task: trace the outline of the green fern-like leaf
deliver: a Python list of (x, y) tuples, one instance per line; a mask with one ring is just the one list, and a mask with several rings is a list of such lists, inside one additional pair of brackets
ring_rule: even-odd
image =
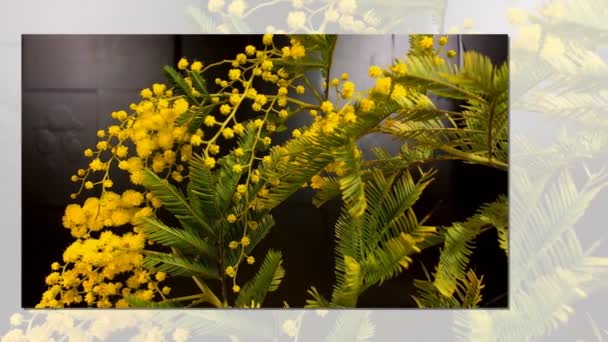
[(445, 242), (440, 257), (435, 276), (434, 284), (441, 294), (447, 297), (451, 296), (457, 288), (458, 280), (464, 278), (469, 259), (473, 251), (473, 241), (477, 235), (481, 233), (483, 228), (492, 227), (499, 227), (504, 230), (508, 225), (508, 202), (506, 196), (500, 196), (496, 201), (488, 204), (482, 205), (477, 213), (462, 223), (458, 222), (454, 223), (449, 227), (445, 229)]
[(153, 253), (155, 254), (145, 256), (143, 264), (145, 268), (154, 269), (165, 272), (174, 276), (200, 276), (204, 278), (215, 279), (220, 279), (219, 272), (215, 266), (211, 265), (205, 265), (200, 262), (190, 258), (184, 257), (179, 257), (174, 255), (161, 253)]
[(509, 255), (508, 236), (508, 231), (505, 226), (500, 228), (497, 228), (499, 243), (500, 248), (504, 250), (505, 254)]
[(139, 226), (149, 239), (164, 246), (177, 249), (184, 254), (197, 256), (202, 255), (212, 258), (217, 258), (217, 251), (215, 247), (197, 235), (189, 231), (170, 227), (166, 225), (161, 221), (154, 217), (143, 217), (135, 223)]
[(332, 303), (335, 305), (345, 307), (355, 307), (359, 296), (363, 280), (362, 278), (361, 265), (353, 258), (345, 254), (344, 259), (344, 275), (338, 279), (340, 280), (335, 289), (332, 298)]
[(365, 192), (369, 204), (363, 216), (354, 218), (344, 207), (335, 227), (336, 241), (336, 284), (332, 298), (332, 305), (346, 307), (355, 306), (358, 295), (368, 288), (395, 276), (408, 267), (411, 260), (410, 255), (420, 251), (419, 246), (435, 229), (421, 225), (411, 208), (431, 180), (432, 172), (424, 173), (416, 183), (407, 171), (400, 177), (391, 176), (387, 177), (377, 170), (366, 184)]
[[(372, 151), (378, 158), (362, 162), (361, 167), (361, 178), (364, 183), (368, 182), (373, 176), (375, 171), (380, 171), (386, 176), (393, 175), (407, 169), (413, 169), (423, 164), (434, 161), (457, 159), (446, 154), (440, 155), (431, 147), (421, 145), (411, 146), (407, 142), (402, 145), (400, 153), (394, 157), (380, 147), (373, 147)], [(340, 185), (337, 178), (332, 176), (323, 177), (323, 187), (314, 193), (313, 203), (317, 208), (341, 194)]]
[(185, 125), (187, 123), (192, 121), (196, 114), (196, 110), (189, 109), (188, 110), (177, 117), (175, 121), (175, 124), (179, 126)]
[(322, 177), (323, 183), (323, 187), (315, 192), (312, 200), (312, 204), (318, 208), (327, 202), (341, 195), (340, 185), (338, 181), (335, 177)]
[(473, 239), (479, 234), (481, 227), (472, 225), (463, 225), (455, 222), (447, 231), (445, 237), (445, 243), (444, 247), (441, 251), (440, 258), (435, 277), (434, 286), (445, 296), (451, 296), (456, 289), (458, 279), (464, 274), (464, 269), (468, 266), (469, 259), (473, 252)]
[(466, 275), (459, 284), (457, 292), (457, 297), (462, 306), (469, 308), (473, 308), (478, 307), (481, 302), (483, 298), (481, 292), (485, 286), (483, 283), (483, 276), (478, 277), (473, 270), (469, 270)]
[(207, 97), (208, 95), (208, 91), (205, 79), (201, 76), (200, 72), (193, 71), (189, 71), (188, 74), (192, 81), (192, 85), (194, 89), (201, 93), (203, 97)]
[(199, 102), (192, 93), (191, 88), (185, 81), (182, 75), (172, 67), (166, 64), (163, 69), (165, 75), (170, 81), (180, 92), (186, 96), (190, 104), (197, 105), (199, 104)]
[(447, 296), (441, 294), (430, 280), (415, 280), (414, 284), (418, 292), (418, 296), (412, 296), (414, 300), (420, 308), (477, 308), (482, 300), (481, 292), (485, 285), (483, 283), (483, 276), (478, 278), (474, 271), (470, 270), (462, 277), (457, 280), (457, 289), (453, 295)]
[(152, 193), (156, 197), (160, 199), (164, 207), (168, 209), (178, 219), (185, 229), (193, 233), (198, 232), (203, 228), (213, 238), (216, 233), (199, 211), (199, 209), (193, 207), (178, 189), (167, 181), (162, 179), (150, 169), (146, 168), (144, 171), (144, 178), (143, 183)]
[[(335, 161), (334, 151), (338, 151), (349, 143), (343, 137), (359, 137), (367, 133), (380, 122), (397, 110), (400, 106), (394, 101), (388, 100), (378, 104), (372, 113), (361, 113), (356, 123), (347, 127), (338, 128), (336, 134), (326, 135), (313, 134), (309, 135), (304, 134), (296, 139), (292, 139), (279, 149), (273, 150), (272, 158), (275, 164), (265, 167), (263, 173), (280, 178), (281, 182), (277, 187), (271, 187), (269, 197), (259, 200), (263, 207), (269, 210), (277, 206), (298, 190), (315, 175), (322, 171), (327, 165)], [(278, 151), (283, 151), (290, 156), (289, 162), (278, 162), (285, 155)]]
[[(310, 58), (309, 65), (310, 63), (310, 69), (320, 70), (322, 79), (323, 79), (325, 84), (329, 78), (330, 70), (332, 63), (333, 52), (339, 36), (330, 34), (316, 35), (310, 35), (294, 34), (289, 37), (298, 40), (306, 49)], [(301, 72), (305, 70), (300, 66), (299, 68)], [(304, 63), (296, 63), (298, 64), (302, 65)]]
[(407, 69), (407, 75), (395, 79), (395, 82), (403, 85), (407, 87), (412, 87), (421, 93), (430, 92), (439, 96), (460, 100), (465, 100), (471, 97), (475, 97), (477, 95), (469, 93), (467, 89), (453, 82), (448, 81), (446, 78), (447, 75), (455, 75), (458, 71), (458, 67), (454, 65), (436, 63), (433, 56), (409, 56), (405, 62)]
[(270, 250), (257, 273), (253, 279), (246, 283), (236, 300), (236, 306), (242, 306), (247, 305), (253, 301), (257, 303), (263, 303), (266, 296), (269, 293), (277, 290), (282, 280), (285, 275), (285, 271), (282, 265), (282, 254), (276, 251)]
[[(189, 109), (189, 115), (185, 118), (184, 123), (188, 121), (187, 129), (187, 133), (192, 134), (202, 127), (204, 120), (211, 112), (216, 106), (215, 104), (211, 104), (205, 105), (204, 101), (199, 108), (193, 109)], [(181, 115), (178, 119), (182, 120)]]
[(368, 185), (369, 190), (366, 194), (370, 204), (370, 207), (366, 216), (362, 236), (368, 247), (364, 250), (368, 251), (377, 248), (378, 243), (389, 240), (391, 238), (399, 237), (401, 233), (413, 233), (418, 226), (418, 222), (411, 209), (420, 197), (425, 188), (431, 183), (433, 179), (434, 171), (423, 173), (421, 177), (415, 182), (410, 171), (405, 171), (401, 177), (394, 177), (386, 178), (379, 171), (375, 171), (374, 179)]
[[(474, 162), (505, 169), (508, 161), (508, 94), (509, 76), (507, 64), (496, 67), (487, 57), (475, 52), (466, 52), (464, 56), (464, 64), (462, 68), (452, 65), (436, 63), (433, 56), (416, 54), (410, 55), (405, 62), (408, 72), (403, 76), (392, 76), (395, 84), (401, 84), (411, 90), (409, 94), (396, 99), (402, 108), (399, 115), (386, 121), (378, 130), (428, 146), (469, 162)], [(464, 111), (457, 113), (436, 109), (424, 94), (428, 92), (443, 97), (465, 100)]]
[(328, 308), (333, 306), (330, 302), (321, 295), (315, 287), (311, 287), (307, 292), (312, 298), (313, 299), (308, 299), (307, 298), (305, 307), (308, 308)]
[(362, 216), (367, 206), (367, 203), (364, 191), (364, 187), (365, 185), (362, 179), (361, 166), (361, 157), (357, 153), (356, 145), (352, 141), (350, 144), (346, 145), (344, 149), (338, 151), (336, 161), (345, 165), (344, 175), (339, 178), (339, 184), (343, 199), (345, 204), (348, 208), (350, 214), (354, 217)]
[(217, 200), (216, 185), (216, 179), (211, 170), (204, 166), (204, 163), (202, 159), (199, 155), (194, 154), (189, 162), (189, 173), (190, 181), (188, 184), (188, 195), (190, 202), (195, 203), (207, 222), (216, 222), (221, 215)]
[(370, 252), (362, 263), (364, 270), (365, 289), (375, 285), (380, 285), (385, 281), (398, 275), (408, 268), (412, 261), (410, 256), (421, 251), (419, 245), (424, 239), (415, 239), (409, 234), (402, 233), (399, 237), (393, 238), (381, 244), (381, 246)]

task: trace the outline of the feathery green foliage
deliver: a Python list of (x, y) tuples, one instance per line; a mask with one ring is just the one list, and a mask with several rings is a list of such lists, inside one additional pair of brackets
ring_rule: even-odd
[(466, 161), (470, 161), (504, 169), (508, 160), (508, 69), (505, 63), (499, 67), (493, 66), (489, 59), (475, 52), (466, 52), (464, 56), (464, 64), (462, 68), (445, 64), (437, 65), (431, 56), (410, 57), (406, 63), (408, 72), (405, 76), (396, 78), (395, 82), (409, 87), (416, 83), (418, 93), (430, 92), (440, 96), (466, 101), (465, 110), (459, 113), (437, 110), (425, 96), (418, 95), (401, 98), (402, 112), (400, 120), (390, 120), (380, 127), (380, 131), (416, 141), (421, 144), (446, 152)]
[[(271, 213), (302, 188), (312, 187), (317, 208), (333, 198), (341, 198), (341, 207), (335, 227), (335, 281), (330, 299), (325, 298), (311, 285), (306, 307), (356, 307), (360, 294), (403, 273), (422, 250), (443, 244), (434, 280), (416, 283), (421, 293), (416, 302), (421, 306), (474, 307), (481, 301), (482, 279), (467, 271), (472, 240), (489, 226), (498, 229), (499, 247), (508, 250), (507, 196), (482, 207), (474, 217), (437, 232), (434, 226), (425, 224), (431, 215), (421, 216), (413, 210), (437, 172), (428, 165), (438, 160), (455, 160), (508, 170), (508, 65), (494, 66), (490, 59), (475, 52), (465, 53), (462, 68), (442, 58), (430, 36), (411, 36), (411, 53), (385, 69), (375, 66), (368, 71), (377, 84), (368, 91), (357, 89), (346, 73), (330, 81), (337, 35), (292, 35), (289, 45), (279, 47), (270, 34), (263, 37), (261, 46), (248, 46), (233, 59), (208, 64), (180, 59), (177, 70), (167, 65), (163, 70), (173, 87), (157, 84), (141, 92), (143, 101), (130, 107), (137, 113), (132, 115), (114, 114), (122, 123), (106, 135), (132, 140), (138, 157), (130, 158), (122, 148), (118, 167), (130, 173), (132, 183), (143, 186), (145, 193), (123, 193), (118, 214), (102, 222), (105, 226), (130, 219), (138, 236), (126, 239), (127, 250), (137, 250), (143, 259), (130, 283), (148, 279), (164, 305), (189, 301), (188, 307), (209, 304), (216, 307), (262, 307), (269, 292), (276, 291), (286, 274), (281, 252), (270, 250), (252, 279), (243, 279), (242, 268), (257, 263), (252, 255), (276, 223)], [(376, 156), (368, 160), (358, 146), (359, 140), (377, 132), (387, 134), (402, 146), (394, 156), (378, 146), (372, 150)], [(165, 299), (171, 289), (156, 286), (168, 276), (192, 278), (201, 294)], [(314, 122), (291, 132), (293, 137), (273, 146), (272, 134), (287, 130), (287, 120), (308, 110)], [(463, 101), (458, 112), (436, 108), (430, 95)], [(227, 80), (218, 76), (211, 87), (206, 71), (227, 63), (231, 65)], [(146, 306), (149, 293), (134, 289), (139, 301), (128, 301), (131, 305)], [(325, 81), (321, 90), (307, 76), (316, 71)], [(312, 92), (312, 102), (294, 97), (292, 89), (298, 94)], [(162, 222), (164, 210), (173, 215), (178, 223)], [(243, 22), (233, 18), (230, 29), (243, 30)], [(256, 85), (265, 81), (273, 91), (267, 93)], [(104, 242), (121, 238), (104, 234)], [(332, 87), (340, 99), (329, 98)], [(221, 140), (232, 140), (231, 151)], [(111, 146), (111, 154), (118, 155), (118, 147)], [(102, 169), (105, 165), (98, 160), (93, 165)], [(370, 329), (363, 326), (363, 340)], [(337, 329), (334, 336), (346, 336)], [(144, 243), (155, 244), (152, 251)], [(81, 219), (75, 209), (74, 219)]]
[(272, 292), (277, 290), (285, 274), (285, 270), (282, 265), (282, 255), (280, 252), (269, 250), (266, 257), (256, 275), (244, 286), (236, 300), (236, 305), (241, 306), (250, 304), (251, 302), (258, 303), (263, 303), (268, 292)]
[(166, 65), (163, 69), (165, 75), (170, 81), (181, 93), (185, 95), (188, 100), (191, 104), (199, 104), (199, 102), (194, 96), (192, 91), (192, 87), (188, 86), (182, 75), (173, 68), (173, 67)]
[[(412, 89), (408, 96), (385, 98), (375, 97), (375, 109), (368, 113), (360, 112), (357, 122), (349, 127), (337, 127), (331, 135), (305, 134), (270, 151), (270, 162), (260, 166), (261, 175), (268, 179), (281, 179), (280, 184), (269, 187), (267, 196), (255, 198), (259, 208), (268, 211), (281, 203), (314, 176), (338, 164), (344, 166), (337, 176), (325, 175), (320, 178), (324, 185), (315, 195), (315, 204), (319, 206), (340, 193), (343, 199), (343, 212), (336, 225), (336, 283), (330, 304), (312, 289), (313, 299), (308, 301), (309, 306), (355, 306), (359, 294), (374, 284), (379, 284), (403, 271), (410, 262), (409, 256), (418, 251), (426, 238), (435, 237), (433, 245), (445, 238), (448, 248), (438, 267), (438, 279), (433, 283), (444, 295), (451, 296), (457, 288), (457, 281), (465, 276), (463, 268), (470, 252), (467, 242), (481, 231), (473, 229), (467, 238), (456, 237), (464, 233), (455, 225), (445, 233), (431, 235), (432, 229), (421, 225), (411, 208), (431, 180), (432, 172), (422, 173), (419, 181), (415, 184), (409, 170), (395, 182), (395, 174), (431, 160), (458, 159), (504, 169), (508, 160), (508, 114), (508, 74), (506, 66), (494, 67), (488, 58), (475, 53), (465, 53), (463, 68), (447, 64), (436, 64), (434, 53), (418, 53), (415, 46), (405, 63), (407, 70), (406, 76), (394, 76), (394, 82)], [(362, 163), (353, 140), (375, 129), (418, 144), (413, 147), (407, 142), (403, 145), (400, 155), (393, 157), (377, 149), (379, 159)], [(457, 113), (436, 109), (424, 92), (466, 101), (465, 110)], [(506, 224), (497, 224), (501, 245), (506, 250)], [(453, 256), (446, 253), (458, 239), (463, 241), (462, 247), (455, 247)], [(304, 44), (323, 45), (323, 41), (305, 40)], [(489, 218), (481, 214), (477, 219), (486, 226)], [(383, 122), (393, 112), (398, 115)]]
[(160, 199), (164, 207), (173, 214), (178, 219), (185, 229), (191, 232), (200, 232), (199, 227), (203, 229), (212, 237), (216, 234), (212, 228), (203, 218), (200, 212), (200, 208), (193, 207), (177, 187), (171, 184), (166, 180), (161, 178), (150, 169), (145, 169), (144, 174), (144, 184), (150, 191), (153, 195)]
[(427, 280), (415, 280), (414, 283), (419, 292), (419, 296), (412, 296), (420, 308), (476, 308), (482, 300), (481, 290), (484, 288), (483, 281), (483, 276), (479, 277), (471, 270), (470, 270), (457, 279), (454, 291), (447, 296), (441, 293), (431, 281)]
[(207, 278), (219, 279), (219, 272), (213, 265), (203, 265), (200, 260), (196, 261), (191, 258), (175, 256), (175, 255), (160, 253), (153, 253), (155, 254), (147, 255), (144, 259), (144, 265), (148, 268), (152, 268), (177, 276), (200, 276)]
[(191, 181), (189, 182), (187, 191), (190, 202), (195, 203), (196, 207), (200, 208), (201, 213), (204, 217), (206, 222), (215, 222), (221, 217), (220, 204), (218, 201), (218, 195), (216, 192), (216, 181), (215, 176), (209, 169), (204, 166), (204, 163), (200, 156), (194, 155), (189, 164), (190, 177)]
[[(399, 274), (409, 266), (410, 255), (420, 251), (418, 246), (435, 228), (423, 226), (417, 219), (411, 208), (432, 180), (433, 172), (421, 172), (421, 176), (416, 182), (408, 171), (399, 176), (385, 177), (380, 171), (375, 171), (370, 181), (366, 184), (365, 195), (370, 202), (362, 216), (353, 216), (347, 205), (343, 207), (342, 213), (336, 224), (336, 276), (337, 282), (332, 295), (332, 305), (342, 307), (356, 306), (357, 299), (362, 292), (371, 286), (378, 284)], [(308, 301), (308, 306), (322, 306), (327, 305), (317, 300)]]
[(215, 247), (207, 241), (197, 235), (193, 232), (167, 226), (157, 218), (153, 217), (142, 217), (137, 223), (144, 233), (152, 240), (164, 246), (177, 249), (186, 255), (198, 256), (202, 255), (213, 258), (217, 256), (217, 252)]
[[(434, 285), (440, 293), (447, 297), (451, 296), (457, 288), (458, 280), (464, 278), (470, 257), (473, 251), (473, 241), (485, 228), (494, 227), (503, 231), (505, 236), (508, 225), (508, 203), (505, 196), (501, 196), (494, 202), (486, 204), (481, 206), (477, 214), (469, 218), (464, 222), (455, 222), (449, 227), (445, 228), (444, 237), (445, 241), (435, 275)], [(506, 251), (506, 236), (499, 238)]]
[(361, 164), (361, 158), (360, 153), (355, 144), (352, 142), (345, 147), (337, 152), (336, 162), (346, 164), (344, 176), (340, 177), (338, 181), (345, 205), (349, 208), (349, 213), (355, 217), (361, 216), (367, 207), (367, 202), (364, 192), (365, 184), (362, 179)]

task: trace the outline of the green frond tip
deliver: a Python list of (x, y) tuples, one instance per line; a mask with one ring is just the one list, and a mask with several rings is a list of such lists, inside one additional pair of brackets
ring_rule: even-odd
[(462, 276), (471, 256), (473, 252), (473, 240), (479, 233), (479, 227), (467, 227), (460, 224), (456, 223), (446, 231), (445, 238), (445, 243), (440, 255), (440, 259), (436, 272), (434, 284), (441, 294), (447, 297), (451, 296), (456, 289), (457, 283), (457, 279)]
[(420, 246), (433, 231), (432, 227), (418, 226), (416, 234), (421, 237), (414, 238), (411, 234), (401, 233), (399, 237), (393, 238), (384, 243), (379, 248), (373, 249), (363, 262), (364, 271), (365, 287), (367, 288), (373, 285), (382, 285), (384, 281), (394, 277), (407, 270), (412, 262), (412, 255), (421, 251)]
[(203, 125), (204, 119), (208, 116), (212, 109), (214, 109), (215, 105), (209, 105), (211, 106), (206, 106), (199, 108), (191, 109), (187, 112), (192, 112), (188, 119), (187, 133), (193, 134)]
[(311, 287), (307, 292), (309, 295), (313, 297), (312, 299), (308, 299), (307, 298), (305, 307), (308, 308), (328, 308), (332, 307), (331, 303), (322, 296), (315, 287)]
[(262, 303), (269, 292), (272, 292), (277, 290), (285, 274), (285, 270), (282, 265), (282, 253), (278, 251), (269, 250), (260, 268), (254, 278), (247, 283), (240, 292), (236, 300), (236, 305), (240, 307), (246, 306), (252, 302), (258, 303)]
[(505, 63), (500, 67), (495, 66), (490, 59), (490, 58), (475, 51), (466, 51), (463, 56), (463, 67), (459, 76), (455, 81), (472, 89), (476, 89), (489, 95), (494, 96), (500, 93), (508, 90), (508, 68)]
[(211, 227), (204, 219), (201, 213), (195, 208), (191, 204), (176, 187), (171, 184), (165, 179), (161, 179), (158, 175), (148, 168), (145, 168), (143, 182), (144, 186), (151, 191), (153, 195), (159, 199), (164, 207), (174, 215), (178, 219), (185, 229), (191, 232), (198, 232), (203, 228), (211, 237), (215, 237), (215, 232)]
[(447, 297), (451, 296), (457, 288), (457, 281), (465, 276), (465, 270), (468, 265), (470, 257), (473, 252), (473, 240), (480, 234), (484, 228), (495, 227), (501, 229), (506, 229), (508, 222), (508, 202), (506, 196), (501, 196), (494, 202), (482, 205), (476, 214), (469, 218), (464, 223), (456, 222), (445, 230), (445, 243), (440, 255), (440, 259), (436, 270), (434, 284), (441, 294)]
[(432, 281), (426, 280), (415, 280), (414, 284), (418, 291), (418, 296), (412, 296), (414, 300), (420, 308), (477, 308), (483, 299), (481, 292), (485, 286), (483, 283), (483, 276), (478, 278), (474, 271), (470, 270), (465, 275), (457, 279), (457, 285), (455, 290), (450, 296), (445, 296), (437, 290)]
[(216, 187), (217, 182), (211, 170), (205, 166), (202, 157), (196, 154), (194, 154), (189, 162), (189, 173), (190, 181), (187, 188), (189, 201), (198, 208), (204, 216), (207, 222), (215, 222), (220, 218), (221, 214), (217, 198)]
[(397, 275), (407, 268), (411, 260), (410, 256), (421, 251), (419, 246), (436, 231), (433, 227), (424, 226), (418, 220), (412, 208), (424, 190), (432, 180), (433, 172), (421, 172), (421, 176), (416, 182), (408, 170), (399, 175), (384, 176), (380, 170), (374, 170), (367, 181), (365, 190), (369, 205), (361, 217), (353, 218), (344, 207), (335, 227), (336, 241), (336, 272), (337, 284), (332, 297), (332, 305), (350, 307), (356, 305), (357, 297), (365, 290)]
[(181, 257), (169, 254), (161, 253), (154, 253), (144, 257), (143, 266), (146, 268), (164, 272), (174, 276), (199, 276), (210, 279), (220, 279), (219, 271), (214, 265), (206, 265), (193, 258)]
[(332, 296), (332, 304), (344, 307), (355, 307), (360, 293), (363, 280), (361, 266), (357, 260), (345, 254), (344, 259), (344, 275), (338, 278), (342, 280), (336, 288)]
[(187, 123), (187, 122), (191, 122), (191, 121), (194, 117), (196, 113), (192, 110), (187, 110), (187, 111), (181, 114), (177, 117), (175, 121), (175, 125), (180, 126), (181, 126)]
[(508, 197), (504, 195), (500, 195), (496, 201), (489, 204), (485, 204), (481, 207), (482, 213), (481, 220), (490, 224), (497, 229), (498, 240), (500, 248), (508, 255), (508, 249), (509, 229), (508, 231), (509, 222)]
[(323, 183), (323, 187), (315, 192), (312, 200), (312, 204), (318, 208), (320, 208), (324, 204), (329, 201), (341, 195), (340, 185), (338, 181), (333, 177), (322, 177)]
[(361, 161), (360, 151), (357, 148), (354, 142), (351, 142), (342, 149), (337, 152), (336, 162), (344, 165), (344, 174), (339, 179), (339, 184), (344, 202), (347, 207), (350, 214), (354, 217), (361, 217), (367, 208), (367, 201), (365, 195), (365, 184), (362, 178)]
[(198, 102), (192, 93), (191, 89), (185, 81), (181, 74), (172, 67), (166, 64), (163, 69), (165, 75), (174, 86), (182, 93), (186, 96), (190, 104), (198, 104)]
[(504, 251), (507, 256), (508, 256), (508, 248), (509, 250), (508, 243), (508, 229), (505, 227), (498, 228), (497, 226), (498, 239), (500, 248)]
[(208, 92), (206, 83), (205, 79), (201, 76), (200, 72), (193, 71), (189, 71), (189, 75), (192, 80), (193, 86), (197, 91), (206, 96), (208, 95)]
[(481, 302), (483, 298), (481, 292), (485, 286), (483, 283), (483, 276), (478, 277), (473, 270), (469, 270), (466, 275), (466, 278), (462, 279), (459, 283), (457, 294), (458, 301), (464, 306), (473, 308), (478, 306)]
[(142, 230), (146, 234), (147, 238), (159, 244), (167, 247), (174, 248), (187, 255), (204, 255), (211, 258), (217, 258), (217, 253), (216, 248), (211, 244), (192, 232), (186, 231), (182, 229), (173, 228), (166, 225), (156, 217), (144, 217), (139, 219), (135, 222)]
[[(206, 82), (199, 72), (193, 71), (189, 71), (188, 74), (193, 83), (192, 87), (202, 95), (196, 95), (201, 97), (200, 104), (187, 111), (193, 113), (188, 118), (188, 120), (182, 120), (181, 124), (182, 126), (185, 122), (189, 122), (187, 128), (188, 133), (192, 134), (203, 125), (204, 120), (217, 105), (215, 104), (207, 104), (209, 97), (206, 86)], [(177, 119), (181, 119), (181, 117)]]

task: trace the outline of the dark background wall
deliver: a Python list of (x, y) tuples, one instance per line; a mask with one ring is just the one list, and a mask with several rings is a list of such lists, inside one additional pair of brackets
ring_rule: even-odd
[[(22, 239), (23, 243), (22, 306), (31, 308), (39, 301), (51, 263), (61, 259), (62, 252), (72, 240), (67, 229), (61, 227), (61, 216), (75, 185), (68, 180), (75, 170), (87, 164), (81, 152), (96, 143), (95, 131), (109, 126), (111, 111), (128, 108), (129, 103), (137, 101), (139, 91), (155, 82), (165, 82), (160, 69), (165, 64), (174, 65), (181, 55), (206, 61), (232, 58), (248, 44), (260, 44), (257, 36), (59, 36), (31, 35), (23, 37), (22, 206)], [(302, 307), (307, 296), (305, 291), (313, 285), (329, 298), (333, 281), (333, 228), (339, 209), (339, 201), (332, 201), (319, 210), (311, 205), (311, 192), (302, 191), (274, 211), (277, 224), (267, 239), (257, 248), (259, 261), (267, 247), (278, 248), (284, 253), (287, 276), (279, 290), (268, 298), (268, 305), (280, 307), (285, 299), (293, 307)], [(479, 204), (494, 200), (498, 194), (507, 192), (507, 174), (457, 162), (447, 162), (437, 166), (442, 170), (417, 207), (419, 215), (436, 208), (431, 224), (447, 224), (452, 221), (464, 219), (475, 211)], [(406, 52), (407, 37), (386, 36), (340, 36), (335, 60), (345, 61), (332, 68), (332, 76), (349, 71), (360, 89), (368, 88), (367, 66), (371, 64), (387, 65), (392, 59)], [(485, 298), (494, 300), (488, 306), (507, 306), (507, 259), (497, 246), (495, 233), (487, 233), (478, 240), (473, 262), (486, 281)], [(437, 259), (437, 249), (427, 251), (418, 257), (410, 271), (378, 288), (372, 288), (360, 298), (360, 306), (383, 307), (413, 307), (411, 279), (424, 277), (419, 263), (434, 265)], [(466, 36), (462, 38), (462, 47), (486, 53), (496, 62), (507, 61), (507, 36), (495, 36)], [(360, 142), (362, 149), (380, 145), (390, 149), (398, 145), (384, 137), (372, 136)], [(459, 104), (443, 101), (439, 105), (455, 109)], [(450, 46), (460, 51), (459, 40), (455, 36)], [(311, 75), (313, 81), (320, 82), (320, 75)], [(297, 126), (303, 122), (291, 122)]]

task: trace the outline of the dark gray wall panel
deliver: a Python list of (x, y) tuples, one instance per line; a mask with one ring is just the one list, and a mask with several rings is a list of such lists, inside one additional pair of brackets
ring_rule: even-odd
[(23, 93), (23, 135), (22, 140), (24, 192), (24, 199), (34, 200), (41, 205), (59, 206), (66, 203), (75, 185), (71, 184), (69, 178), (77, 168), (85, 165), (86, 161), (83, 156), (83, 149), (94, 145), (96, 141), (95, 132), (97, 127), (96, 120), (96, 107), (97, 97), (95, 92), (68, 92), (31, 91)]
[(23, 89), (39, 88), (52, 89), (66, 89), (85, 88), (92, 89), (96, 88), (98, 74), (95, 61), (95, 57), (98, 46), (98, 40), (92, 36), (29, 35), (24, 37), (23, 44)]
[(156, 82), (166, 82), (162, 70), (162, 66), (173, 63), (174, 57), (174, 36), (140, 36), (122, 35), (120, 36), (98, 36), (97, 67), (99, 75), (97, 86), (101, 89), (139, 89), (147, 87)]

